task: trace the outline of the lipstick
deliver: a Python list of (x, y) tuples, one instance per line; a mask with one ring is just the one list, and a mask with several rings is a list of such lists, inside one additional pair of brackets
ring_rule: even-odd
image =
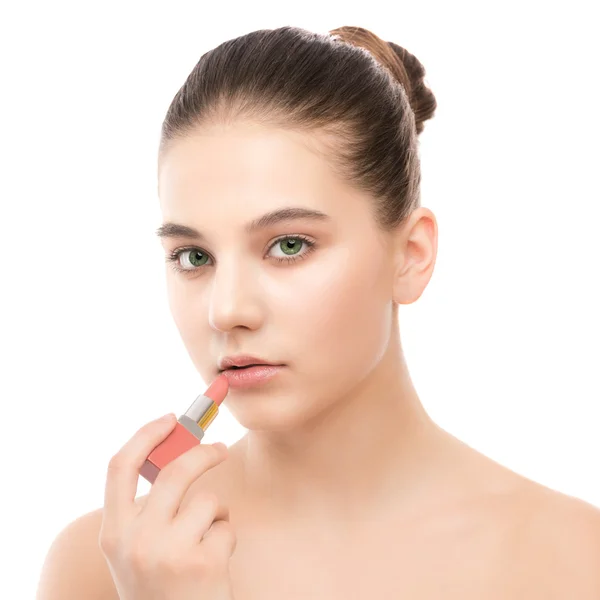
[(198, 396), (184, 414), (179, 417), (174, 429), (162, 442), (153, 449), (140, 469), (140, 475), (153, 484), (160, 470), (177, 457), (201, 442), (206, 430), (218, 414), (218, 408), (226, 396), (229, 388), (229, 383), (226, 376), (220, 374), (202, 395)]

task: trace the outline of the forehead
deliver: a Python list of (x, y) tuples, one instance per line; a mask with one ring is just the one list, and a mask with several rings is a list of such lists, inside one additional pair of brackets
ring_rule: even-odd
[(159, 165), (158, 193), (162, 205), (189, 204), (190, 201), (215, 203), (235, 200), (242, 203), (279, 201), (288, 204), (312, 198), (320, 199), (350, 192), (344, 182), (335, 176), (316, 137), (296, 132), (247, 124), (236, 124), (231, 126), (217, 126), (199, 131), (188, 137), (174, 141)]

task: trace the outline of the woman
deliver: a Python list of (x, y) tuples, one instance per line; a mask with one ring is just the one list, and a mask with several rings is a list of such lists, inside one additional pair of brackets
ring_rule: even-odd
[(158, 232), (169, 264), (167, 274), (170, 308), (187, 349), (202, 378), (209, 383), (219, 375), (225, 355), (253, 354), (255, 361), (281, 365), (274, 377), (254, 387), (230, 389), (224, 402), (248, 433), (229, 449), (200, 444), (165, 467), (147, 496), (134, 500), (139, 469), (147, 455), (174, 427), (174, 419), (146, 424), (110, 461), (104, 507), (71, 523), (55, 541), (44, 566), (38, 598), (202, 599), (473, 598), (600, 598), (600, 511), (589, 504), (551, 490), (513, 472), (475, 451), (435, 424), (423, 409), (404, 360), (397, 319), (398, 305), (416, 302), (432, 277), (437, 251), (437, 225), (432, 211), (420, 206), (418, 135), (437, 107), (433, 93), (425, 86), (423, 65), (406, 50), (359, 27), (343, 27), (324, 35), (285, 27), (259, 31), (228, 41), (203, 56), (173, 100), (163, 124), (158, 166), (158, 190), (164, 223)]

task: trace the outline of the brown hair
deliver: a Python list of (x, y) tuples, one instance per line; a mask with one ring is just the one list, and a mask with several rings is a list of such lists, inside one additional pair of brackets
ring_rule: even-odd
[(368, 30), (351, 26), (341, 27), (324, 34), (290, 26), (275, 29), (258, 30), (224, 42), (201, 57), (171, 102), (162, 126), (158, 162), (174, 141), (192, 134), (202, 126), (239, 120), (304, 132), (321, 132), (326, 155), (338, 175), (357, 188), (370, 194), (374, 199), (374, 216), (378, 225), (386, 231), (402, 222), (420, 203), (420, 164), (416, 137), (423, 129), (423, 122), (433, 116), (436, 106), (435, 96), (424, 84), (425, 70), (417, 58), (397, 44), (384, 41)]

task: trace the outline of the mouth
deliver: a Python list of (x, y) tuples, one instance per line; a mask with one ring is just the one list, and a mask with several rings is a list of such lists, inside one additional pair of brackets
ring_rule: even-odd
[(266, 357), (259, 356), (248, 354), (240, 354), (233, 356), (228, 356), (221, 358), (218, 362), (217, 367), (220, 373), (237, 370), (246, 370), (261, 367), (274, 367), (283, 366), (280, 364), (270, 363)]
[(280, 365), (274, 365), (262, 363), (258, 363), (254, 364), (251, 364), (243, 366), (232, 366), (227, 368), (220, 371), (221, 372), (232, 370), (243, 370), (258, 366), (282, 366)]

